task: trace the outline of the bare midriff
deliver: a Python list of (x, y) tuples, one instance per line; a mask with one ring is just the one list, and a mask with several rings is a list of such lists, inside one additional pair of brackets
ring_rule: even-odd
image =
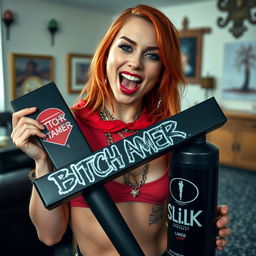
[[(167, 236), (166, 213), (166, 204), (158, 205), (136, 201), (134, 202), (126, 202), (116, 203), (117, 206), (138, 243), (146, 256), (158, 256), (165, 252), (167, 247)], [(81, 207), (71, 207), (70, 211), (70, 222), (76, 240), (79, 245), (80, 250), (83, 256), (93, 256), (97, 255), (106, 256), (120, 256), (89, 208)], [(151, 160), (147, 182), (157, 179), (165, 172), (168, 164), (167, 157), (161, 157), (152, 161)], [(151, 221), (150, 217), (154, 211), (153, 209), (161, 209), (160, 217), (156, 216), (155, 221)], [(122, 182), (122, 177), (118, 177), (115, 181)]]
[[(151, 224), (149, 222), (149, 217), (152, 211), (153, 204), (137, 202), (125, 202), (116, 204), (120, 212), (123, 216), (133, 234), (146, 256), (160, 256), (166, 249), (167, 233), (166, 218), (163, 218), (160, 222)], [(89, 208), (73, 207), (71, 209), (71, 218), (72, 228), (81, 252), (85, 256), (93, 256), (97, 255), (106, 256), (119, 256), (119, 254), (116, 250), (100, 225), (92, 213)]]

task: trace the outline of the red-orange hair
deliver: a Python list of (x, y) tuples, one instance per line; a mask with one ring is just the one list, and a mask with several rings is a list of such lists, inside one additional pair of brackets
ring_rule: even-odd
[[(110, 86), (106, 83), (107, 79), (106, 70), (106, 64), (110, 47), (118, 32), (130, 17), (134, 16), (143, 18), (152, 23), (155, 29), (157, 37), (157, 42), (159, 49), (160, 58), (163, 66), (160, 82), (146, 95), (144, 97), (143, 101), (147, 103), (143, 105), (147, 108), (147, 111), (152, 114), (152, 117), (158, 121), (166, 118), (180, 111), (180, 95), (178, 85), (184, 85), (185, 81), (183, 75), (179, 42), (176, 29), (169, 19), (160, 11), (152, 7), (144, 5), (139, 5), (133, 8), (129, 8), (122, 12), (118, 18), (113, 22), (100, 44), (93, 57), (89, 70), (89, 79), (82, 91), (80, 97), (86, 96), (84, 98), (86, 105), (84, 106), (95, 110), (102, 106), (104, 107), (107, 98), (111, 103), (112, 94)], [(159, 104), (159, 99), (162, 102)]]

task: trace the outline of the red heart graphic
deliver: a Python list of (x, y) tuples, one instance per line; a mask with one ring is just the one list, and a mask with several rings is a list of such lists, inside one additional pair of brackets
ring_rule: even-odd
[(65, 117), (65, 113), (61, 110), (56, 108), (50, 108), (45, 110), (38, 115), (37, 120), (46, 127), (47, 131), (47, 137), (43, 141), (47, 142), (60, 145), (65, 146), (68, 139), (73, 126)]

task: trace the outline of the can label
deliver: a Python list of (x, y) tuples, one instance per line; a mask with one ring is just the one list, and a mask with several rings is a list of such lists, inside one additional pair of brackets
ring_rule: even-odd
[(200, 195), (200, 189), (203, 189), (196, 184), (198, 184), (197, 180), (193, 180), (191, 177), (185, 178), (175, 177), (171, 179), (169, 187), (170, 191), (170, 200), (168, 204), (168, 218), (169, 222), (168, 229), (168, 242), (169, 244), (167, 252), (169, 256), (188, 256), (195, 255), (191, 252), (198, 252), (198, 242), (202, 242), (203, 237), (205, 230), (205, 215), (207, 215), (205, 211), (204, 204), (205, 200), (204, 198), (204, 194)]
[(198, 198), (199, 194), (199, 190), (197, 186), (192, 182), (186, 179), (182, 178), (175, 178), (171, 180), (170, 185), (170, 193), (172, 198), (179, 204), (186, 204), (190, 203), (194, 201)]
[(174, 166), (169, 186), (170, 194), (168, 205), (168, 244), (167, 255), (172, 256), (211, 256), (215, 255), (215, 247), (216, 231), (215, 222), (216, 186), (216, 175), (210, 175), (217, 173), (215, 167), (206, 169), (202, 168), (195, 168), (190, 169), (182, 167)]
[[(172, 222), (174, 227), (175, 227), (181, 231), (188, 231), (190, 227), (201, 227), (203, 226), (201, 222), (200, 217), (204, 211), (202, 209), (198, 210), (188, 208), (187, 206), (198, 198), (199, 194), (199, 190), (197, 186), (192, 182), (186, 179), (182, 178), (173, 178), (170, 183), (170, 193), (174, 203), (168, 203), (168, 219)], [(177, 240), (183, 240), (188, 236), (181, 232), (176, 231), (175, 233)]]

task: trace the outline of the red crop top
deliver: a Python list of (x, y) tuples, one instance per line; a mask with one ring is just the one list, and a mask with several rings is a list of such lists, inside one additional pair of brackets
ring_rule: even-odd
[[(140, 188), (140, 193), (137, 197), (133, 197), (130, 193), (131, 187), (126, 184), (124, 184), (114, 181), (106, 182), (105, 186), (115, 203), (122, 202), (136, 201), (149, 203), (154, 204), (161, 204), (168, 198), (169, 194), (169, 180), (168, 169), (159, 179), (154, 181), (143, 184)], [(87, 140), (93, 151), (95, 151), (107, 146), (108, 145), (106, 137), (104, 131), (96, 128), (99, 126), (99, 122), (107, 122), (94, 118), (96, 114), (98, 117), (98, 113), (93, 112), (93, 117), (97, 122), (93, 128), (92, 121), (85, 118), (84, 119), (83, 110), (78, 110), (80, 111), (75, 112), (76, 120), (79, 126)], [(82, 196), (78, 196), (70, 201), (70, 207), (89, 207)], [(117, 133), (113, 133), (112, 135), (114, 142), (120, 140), (121, 138)], [(106, 123), (111, 122), (110, 120)], [(131, 135), (132, 133), (128, 134)]]
[[(154, 204), (162, 204), (168, 198), (169, 192), (169, 180), (168, 169), (160, 178), (154, 181), (146, 183), (140, 187), (140, 194), (134, 198), (130, 193), (131, 187), (126, 184), (120, 183), (115, 181), (111, 181), (105, 184), (105, 187), (108, 191), (114, 202), (118, 203), (121, 202), (129, 202), (133, 201), (140, 202), (144, 202)], [(70, 201), (70, 206), (75, 207), (75, 206), (80, 207), (88, 207), (83, 197), (79, 196), (74, 199)]]

